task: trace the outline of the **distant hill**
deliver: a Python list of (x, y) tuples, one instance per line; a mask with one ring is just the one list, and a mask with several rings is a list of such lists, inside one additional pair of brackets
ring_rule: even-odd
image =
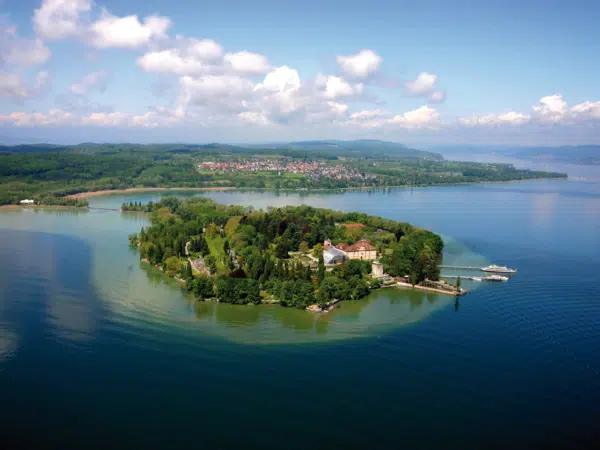
[(20, 145), (0, 145), (0, 153), (21, 153), (44, 152), (54, 152), (67, 151), (71, 150), (71, 146), (67, 146), (48, 144), (22, 144)]
[(544, 160), (564, 162), (577, 164), (596, 165), (600, 165), (600, 145), (585, 145), (581, 146), (542, 147), (531, 147), (518, 150), (513, 153), (513, 156), (521, 159), (534, 160)]
[(75, 145), (34, 144), (28, 145), (0, 146), (0, 153), (51, 152), (69, 151), (78, 153), (111, 155), (123, 152), (166, 152), (178, 154), (225, 153), (249, 153), (269, 155), (279, 155), (293, 157), (302, 157), (307, 156), (315, 158), (334, 159), (345, 157), (363, 158), (380, 157), (390, 158), (394, 160), (443, 160), (443, 156), (438, 153), (413, 149), (399, 143), (368, 139), (347, 141), (339, 140), (320, 140), (270, 144), (244, 144), (236, 145), (215, 143), (199, 144), (145, 144), (119, 143), (92, 143), (88, 142)]
[(359, 153), (383, 156), (388, 156), (397, 158), (418, 159), (443, 160), (443, 157), (438, 153), (410, 148), (403, 144), (392, 142), (373, 139), (360, 139), (358, 140), (321, 140), (297, 141), (288, 143), (264, 145), (259, 146), (263, 148), (267, 148), (285, 150), (299, 150), (314, 151), (326, 153), (334, 153), (340, 156), (352, 156)]

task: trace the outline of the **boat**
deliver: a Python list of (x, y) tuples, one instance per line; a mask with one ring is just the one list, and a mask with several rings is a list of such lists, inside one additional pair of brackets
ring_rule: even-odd
[(506, 273), (514, 273), (518, 272), (514, 269), (511, 269), (505, 266), (499, 266), (494, 264), (487, 266), (480, 269), (485, 272)]
[(471, 280), (476, 282), (480, 282), (484, 279), (481, 277), (472, 277)]
[(484, 278), (489, 281), (499, 281), (504, 282), (509, 280), (509, 278), (504, 276), (496, 275), (491, 275)]

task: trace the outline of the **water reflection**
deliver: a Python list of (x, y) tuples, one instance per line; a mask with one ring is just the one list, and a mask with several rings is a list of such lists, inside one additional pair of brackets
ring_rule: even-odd
[[(370, 296), (362, 300), (341, 302), (335, 310), (324, 314), (312, 313), (307, 311), (273, 305), (243, 306), (193, 300), (190, 296), (182, 294), (180, 302), (186, 311), (190, 306), (197, 323), (198, 331), (218, 335), (231, 340), (248, 343), (308, 342), (317, 339), (340, 339), (364, 336), (420, 320), (451, 302), (453, 298), (436, 294), (393, 288), (389, 288), (373, 292)], [(162, 272), (142, 263), (143, 272), (153, 285), (172, 284)], [(180, 293), (184, 290), (179, 286)], [(171, 300), (176, 301), (177, 295)]]
[(92, 267), (90, 247), (79, 239), (51, 234), (1, 230), (1, 247), (0, 258), (4, 274), (10, 278), (10, 283), (3, 284), (4, 288), (0, 294), (0, 354), (5, 356), (16, 350), (16, 343), (20, 341), (29, 342), (34, 331), (49, 334), (62, 343), (70, 343), (87, 341), (93, 337), (97, 322), (101, 315), (101, 303), (94, 291), (90, 276), (90, 271)]
[[(160, 327), (179, 329), (183, 332), (215, 336), (240, 343), (263, 344), (314, 342), (364, 337), (418, 321), (450, 304), (454, 299), (434, 294), (393, 288), (376, 291), (364, 300), (343, 302), (329, 314), (314, 314), (306, 311), (272, 305), (261, 305), (257, 307), (198, 302), (191, 298), (179, 283), (148, 264), (140, 263), (137, 251), (128, 247), (127, 236), (149, 223), (147, 215), (95, 210), (89, 212), (49, 210), (41, 210), (35, 220), (31, 220), (32, 212), (2, 215), (3, 227), (55, 232), (83, 239), (62, 242), (46, 250), (40, 264), (45, 266), (46, 279), (54, 280), (46, 289), (46, 295), (52, 299), (46, 303), (47, 323), (61, 339), (73, 341), (89, 340), (97, 326), (95, 305), (100, 305), (109, 314), (111, 323), (133, 327), (145, 333)], [(306, 198), (292, 192), (269, 193), (228, 191), (209, 193), (217, 201), (258, 207), (309, 202)], [(368, 192), (349, 196), (332, 193), (306, 194), (314, 206), (332, 207), (331, 196), (344, 201), (333, 207), (349, 207), (354, 195), (366, 199)], [(447, 239), (448, 260), (482, 259), (451, 239)], [(157, 197), (157, 193), (139, 194), (127, 197), (126, 201), (145, 201)], [(110, 196), (109, 203), (122, 203), (124, 196)], [(410, 194), (407, 190), (399, 195), (397, 189), (390, 200)], [(387, 196), (391, 191), (383, 190), (377, 194)]]

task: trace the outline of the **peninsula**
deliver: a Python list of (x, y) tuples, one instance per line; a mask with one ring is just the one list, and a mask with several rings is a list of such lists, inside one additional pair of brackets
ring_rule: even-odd
[(515, 169), (513, 165), (447, 161), (439, 154), (409, 148), (400, 144), (374, 140), (352, 141), (312, 141), (260, 147), (254, 146), (167, 144), (146, 145), (130, 144), (82, 144), (70, 146), (34, 145), (0, 146), (0, 205), (9, 204), (17, 205), (24, 200), (32, 200), (38, 205), (86, 206), (88, 197), (96, 193), (129, 192), (133, 190), (199, 189), (259, 189), (280, 190), (367, 189), (390, 187), (447, 185), (466, 183), (499, 182), (546, 178), (566, 178), (565, 174)]
[(172, 196), (157, 202), (123, 204), (122, 210), (142, 211), (151, 213), (151, 226), (130, 237), (131, 244), (138, 248), (141, 259), (158, 267), (168, 275), (181, 280), (195, 297), (202, 300), (215, 299), (220, 302), (241, 304), (278, 303), (282, 306), (326, 310), (338, 301), (363, 298), (373, 289), (399, 282), (457, 293), (456, 286), (439, 280), (441, 256), (444, 244), (440, 236), (408, 224), (355, 212), (347, 213), (305, 206), (276, 208), (257, 211), (247, 207), (220, 205), (207, 198), (193, 198), (183, 201)]

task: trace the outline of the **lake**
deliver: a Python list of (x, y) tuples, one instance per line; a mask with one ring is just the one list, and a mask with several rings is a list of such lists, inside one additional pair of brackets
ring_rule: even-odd
[[(445, 263), (452, 265), (505, 264), (519, 271), (507, 284), (469, 283), (470, 293), (459, 300), (447, 296), (396, 289), (379, 290), (362, 301), (345, 302), (329, 315), (272, 306), (244, 307), (197, 302), (187, 296), (178, 283), (145, 264), (128, 245), (127, 236), (148, 224), (146, 215), (100, 210), (0, 210), (0, 389), (3, 448), (21, 447), (104, 448), (244, 447), (249, 448), (530, 448), (589, 448), (600, 440), (600, 182), (544, 180), (528, 182), (335, 193), (228, 191), (199, 193), (222, 203), (260, 207), (302, 204), (365, 213), (409, 222), (442, 234), (446, 240)], [(90, 198), (92, 208), (118, 208), (123, 201), (159, 200), (156, 192)]]

